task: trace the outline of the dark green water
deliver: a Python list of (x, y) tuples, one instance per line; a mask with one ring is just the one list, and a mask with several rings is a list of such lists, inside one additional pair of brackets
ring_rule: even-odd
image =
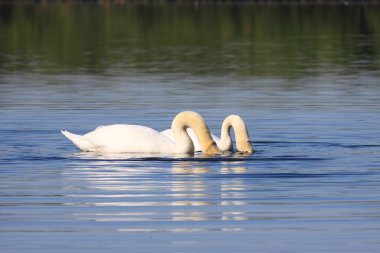
[[(380, 5), (153, 5), (26, 4), (22, 5), (0, 5), (0, 252), (264, 252), (379, 252), (380, 222)], [(252, 156), (229, 154), (218, 157), (206, 158), (199, 154), (184, 157), (151, 155), (143, 157), (129, 154), (106, 156), (80, 152), (60, 134), (60, 128), (83, 134), (101, 125), (117, 123), (146, 125), (160, 131), (169, 128), (172, 118), (181, 110), (193, 110), (202, 114), (213, 133), (219, 135), (221, 123), (228, 114), (239, 114), (246, 122), (256, 153)]]
[(188, 73), (196, 75), (214, 75), (225, 74), (243, 76), (282, 77), (302, 77), (319, 74), (327, 70), (346, 71), (345, 73), (356, 73), (361, 70), (373, 71), (379, 69), (380, 45), (380, 9), (378, 5), (332, 6), (276, 6), (244, 5), (240, 6), (220, 5), (193, 6), (189, 5), (138, 6), (128, 5), (115, 6), (81, 5), (65, 5), (54, 4), (45, 6), (37, 5), (2, 5), (0, 9), (0, 64), (2, 72), (17, 71), (48, 73), (73, 73), (118, 74), (131, 72), (146, 73)]

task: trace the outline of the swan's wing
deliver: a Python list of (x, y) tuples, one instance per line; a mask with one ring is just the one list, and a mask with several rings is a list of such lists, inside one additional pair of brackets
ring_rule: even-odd
[[(197, 152), (201, 152), (201, 147), (197, 138), (194, 132), (191, 128), (187, 128), (187, 133), (188, 133), (190, 137), (193, 142), (194, 146), (194, 151)], [(174, 137), (174, 135), (172, 129), (167, 129), (163, 131), (162, 130), (161, 134), (168, 138), (174, 142), (175, 142)], [(212, 134), (213, 139), (215, 137), (218, 139), (220, 139)]]
[(148, 127), (137, 125), (111, 125), (98, 128), (84, 136), (98, 147), (97, 151), (106, 152), (130, 152), (153, 153), (174, 153), (175, 149), (175, 143), (155, 130)]
[(175, 142), (174, 139), (174, 137), (172, 129), (167, 129), (161, 132), (160, 133), (171, 140), (171, 141)]
[[(188, 128), (187, 131), (193, 142), (194, 146), (194, 150), (197, 152), (201, 152), (201, 147), (197, 138), (194, 131), (190, 128)], [(215, 142), (217, 145), (218, 146), (219, 146), (220, 140), (221, 139), (213, 134), (211, 134), (212, 138)]]
[(187, 128), (187, 133), (188, 133), (190, 137), (193, 142), (194, 146), (194, 150), (195, 152), (199, 152), (201, 151), (201, 147), (197, 138), (194, 131), (190, 128)]
[(94, 130), (97, 130), (105, 126), (101, 125), (99, 126)]

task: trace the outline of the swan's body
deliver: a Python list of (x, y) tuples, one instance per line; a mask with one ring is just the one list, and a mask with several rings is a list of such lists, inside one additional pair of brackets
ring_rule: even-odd
[(110, 152), (110, 153), (119, 152), (131, 152), (133, 151), (141, 153), (156, 153), (155, 151), (160, 150), (160, 153), (175, 153), (174, 150), (175, 146), (171, 140), (159, 134), (154, 130), (148, 127), (137, 125), (124, 125), (119, 124), (115, 125), (102, 126), (93, 131), (82, 136), (73, 134), (63, 130), (62, 133), (83, 151)]
[[(236, 140), (237, 151), (249, 154), (252, 154), (254, 151), (251, 142), (250, 143), (248, 132), (245, 124), (241, 117), (237, 115), (228, 115), (223, 122), (221, 130), (221, 137), (219, 138), (211, 133), (213, 139), (217, 144), (219, 148), (223, 151), (232, 151), (233, 149), (232, 140), (230, 135), (230, 131), (231, 127), (234, 129)], [(194, 151), (201, 151), (199, 143), (192, 129), (187, 129), (187, 131), (192, 140), (194, 144)], [(171, 129), (167, 129), (167, 130), (160, 132), (164, 135), (175, 142), (173, 133)]]
[(179, 113), (174, 119), (172, 123), (172, 127), (175, 143), (171, 140), (155, 130), (148, 127), (137, 125), (123, 125), (121, 124), (98, 127), (93, 131), (82, 136), (71, 133), (67, 131), (62, 131), (63, 136), (64, 135), (83, 151), (91, 151), (109, 153), (125, 152), (136, 153), (152, 153), (175, 154), (194, 153), (194, 146), (186, 130), (189, 127), (193, 128), (197, 137), (200, 141), (202, 152), (208, 154), (218, 154), (221, 152), (211, 138), (209, 130), (202, 117), (197, 113), (188, 111)]

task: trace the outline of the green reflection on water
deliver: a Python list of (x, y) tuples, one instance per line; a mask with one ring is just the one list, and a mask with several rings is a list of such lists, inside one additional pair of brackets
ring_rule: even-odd
[(5, 73), (13, 71), (52, 73), (126, 73), (130, 72), (147, 73), (188, 73), (200, 75), (230, 74), (243, 75), (299, 77), (342, 68), (346, 71), (367, 70), (377, 70), (380, 66), (380, 6), (372, 5), (338, 6), (267, 5), (207, 5), (203, 6), (177, 5), (165, 5), (143, 6), (126, 5), (118, 6), (52, 4), (48, 5), (1, 5), (0, 10), (0, 72)]

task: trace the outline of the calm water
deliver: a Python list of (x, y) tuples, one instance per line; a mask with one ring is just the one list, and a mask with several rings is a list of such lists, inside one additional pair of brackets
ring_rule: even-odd
[[(361, 6), (209, 6), (53, 5), (0, 5), (0, 252), (367, 252), (380, 252), (380, 7), (375, 5)], [(80, 152), (59, 133), (60, 128), (82, 134), (104, 124), (125, 123), (146, 125), (161, 131), (169, 127), (174, 116), (181, 110), (193, 110), (202, 114), (213, 133), (217, 134), (224, 117), (230, 114), (240, 114), (246, 121), (256, 152), (253, 156), (225, 155), (217, 157), (205, 157), (201, 155), (148, 157), (133, 155), (104, 156)]]

